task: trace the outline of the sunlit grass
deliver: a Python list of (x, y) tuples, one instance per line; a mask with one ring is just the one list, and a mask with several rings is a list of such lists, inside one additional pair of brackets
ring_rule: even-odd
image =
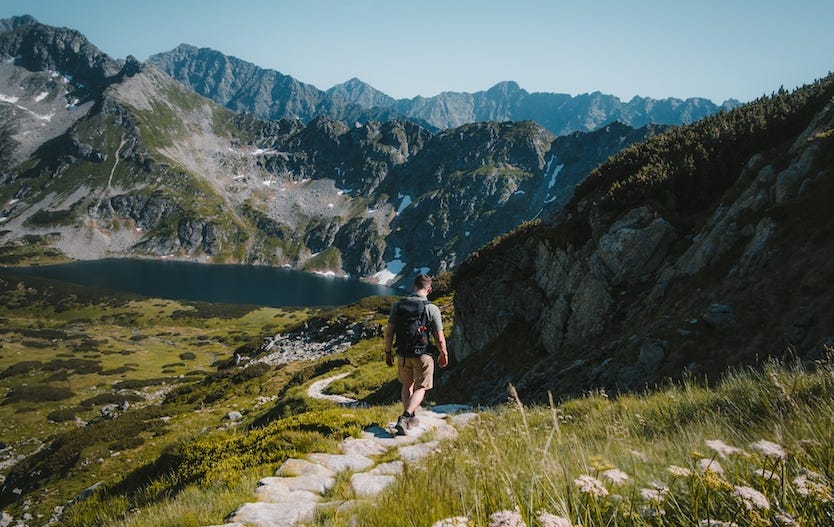
[[(556, 516), (577, 525), (667, 526), (716, 525), (759, 526), (770, 525), (830, 525), (834, 516), (831, 476), (834, 472), (834, 436), (832, 432), (834, 381), (830, 365), (813, 371), (771, 364), (761, 373), (733, 372), (713, 389), (692, 381), (651, 394), (625, 396), (613, 399), (600, 392), (559, 405), (526, 407), (519, 403), (484, 412), (478, 425), (464, 430), (458, 439), (430, 458), (424, 468), (408, 471), (394, 487), (353, 515), (368, 526), (432, 525), (442, 519), (461, 515), (477, 526), (518, 524), (500, 523), (492, 515), (501, 511), (514, 511), (530, 526), (545, 525)], [(344, 515), (319, 515), (315, 525), (351, 526), (351, 517)]]

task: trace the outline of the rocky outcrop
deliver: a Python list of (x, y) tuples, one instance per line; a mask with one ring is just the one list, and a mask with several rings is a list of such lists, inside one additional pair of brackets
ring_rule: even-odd
[(30, 17), (18, 17), (3, 25), (10, 29), (0, 34), (0, 55), (13, 58), (16, 64), (32, 71), (55, 71), (72, 74), (74, 84), (85, 91), (104, 88), (109, 78), (119, 73), (120, 65), (93, 45), (78, 31), (62, 28), (57, 28), (41, 24)]
[(686, 217), (655, 200), (614, 211), (596, 205), (600, 197), (579, 196), (566, 212), (540, 226), (520, 230), (464, 264), (456, 276), (455, 327), (449, 345), (462, 373), (471, 361), (484, 371), (470, 395), (492, 401), (503, 399), (503, 384), (510, 381), (532, 396), (545, 397), (547, 392), (572, 393), (599, 387), (613, 391), (635, 389), (688, 371), (712, 375), (731, 365), (754, 362), (768, 355), (782, 355), (787, 348), (799, 356), (811, 358), (834, 326), (830, 308), (834, 300), (824, 278), (834, 272), (831, 262), (822, 256), (833, 249), (831, 239), (819, 233), (831, 233), (832, 223), (823, 204), (834, 193), (834, 169), (830, 129), (834, 129), (834, 102), (828, 94), (828, 101), (785, 146), (753, 152), (726, 187), (697, 212), (689, 210)]

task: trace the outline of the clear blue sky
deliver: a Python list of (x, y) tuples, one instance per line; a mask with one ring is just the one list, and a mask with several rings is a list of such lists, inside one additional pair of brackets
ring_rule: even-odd
[(598, 90), (627, 100), (636, 95), (658, 98), (702, 96), (720, 102), (731, 97), (745, 102), (783, 86), (789, 90), (834, 71), (834, 0), (507, 0), (437, 0), (405, 1), (355, 0), (162, 0), (0, 0), (0, 18), (29, 13), (43, 23), (77, 29), (105, 53), (120, 59), (132, 54), (141, 60), (184, 43), (211, 48), (278, 71), (324, 90), (355, 76), (395, 98), (429, 97), (444, 91), (474, 92), (485, 90), (501, 80), (515, 80), (525, 90), (576, 94)]

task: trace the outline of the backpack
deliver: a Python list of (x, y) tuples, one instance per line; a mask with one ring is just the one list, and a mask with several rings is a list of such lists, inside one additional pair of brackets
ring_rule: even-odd
[(425, 306), (431, 302), (412, 298), (405, 298), (399, 302), (397, 308), (395, 329), (397, 353), (403, 356), (417, 356), (427, 353), (429, 341), (429, 333), (427, 316)]

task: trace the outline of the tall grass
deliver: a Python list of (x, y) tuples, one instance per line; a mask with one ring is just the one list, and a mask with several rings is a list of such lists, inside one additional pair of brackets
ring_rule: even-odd
[(560, 525), (609, 526), (717, 526), (834, 525), (834, 498), (831, 493), (834, 476), (834, 368), (828, 364), (810, 368), (772, 363), (757, 371), (747, 370), (730, 373), (714, 388), (691, 380), (653, 393), (610, 398), (601, 392), (558, 405), (526, 407), (515, 393), (513, 403), (483, 414), (479, 424), (466, 430), (420, 468), (408, 470), (397, 485), (354, 514), (319, 515), (315, 525), (341, 526), (353, 524), (379, 526), (432, 526), (444, 518), (465, 517), (472, 526)]

